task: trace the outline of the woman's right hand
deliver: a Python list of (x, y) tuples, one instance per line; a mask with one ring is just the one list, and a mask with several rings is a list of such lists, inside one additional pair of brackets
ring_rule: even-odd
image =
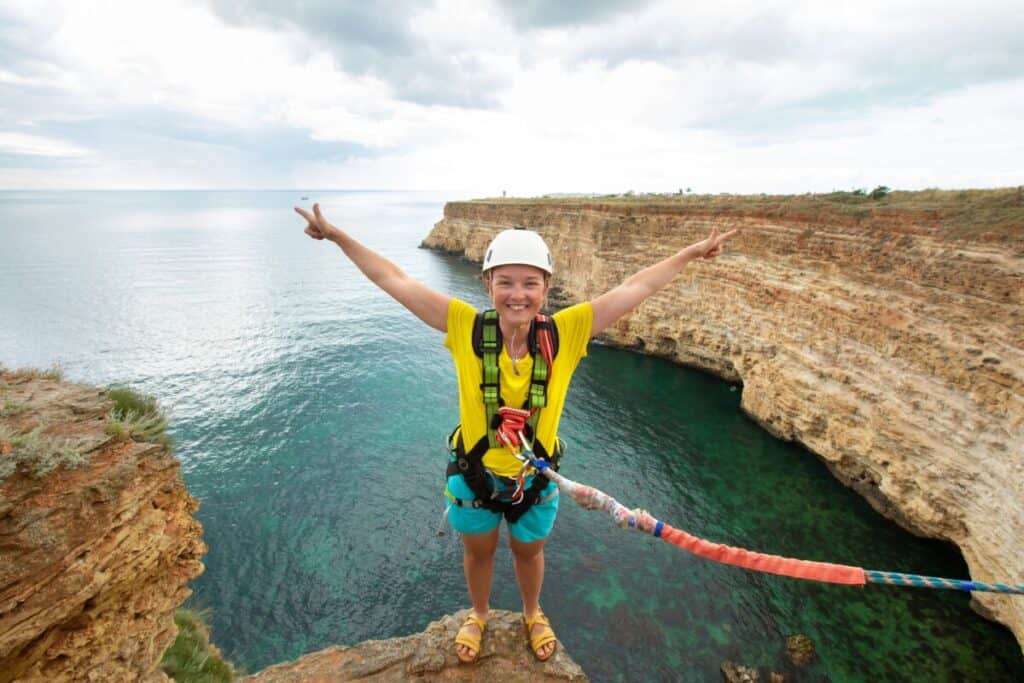
[(398, 266), (330, 223), (322, 214), (318, 203), (314, 203), (312, 213), (296, 206), (294, 211), (307, 220), (305, 233), (315, 240), (327, 239), (338, 245), (344, 253), (367, 278), (390, 295), (428, 325), (442, 332), (447, 331), (447, 316), (450, 298), (409, 277)]
[(307, 225), (304, 232), (312, 238), (317, 240), (332, 239), (334, 234), (340, 232), (337, 228), (330, 223), (321, 213), (318, 203), (313, 203), (313, 213), (299, 207), (294, 207), (294, 211), (307, 220)]

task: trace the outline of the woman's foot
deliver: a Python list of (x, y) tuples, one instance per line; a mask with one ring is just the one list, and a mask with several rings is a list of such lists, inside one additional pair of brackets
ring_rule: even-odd
[(471, 663), (477, 660), (481, 647), (481, 642), (487, 621), (486, 616), (481, 617), (471, 610), (456, 635), (456, 655), (462, 663)]
[(524, 622), (531, 649), (538, 660), (545, 661), (553, 655), (557, 648), (558, 641), (547, 618), (542, 612), (538, 611), (535, 615), (528, 617), (524, 614)]

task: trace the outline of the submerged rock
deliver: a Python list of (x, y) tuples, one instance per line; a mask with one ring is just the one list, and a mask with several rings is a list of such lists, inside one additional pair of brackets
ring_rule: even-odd
[(726, 660), (721, 663), (720, 668), (723, 680), (727, 683), (759, 683), (761, 680), (760, 675), (757, 669)]
[(376, 682), (481, 680), (485, 681), (498, 680), (511, 682), (588, 681), (588, 677), (560, 643), (555, 654), (545, 662), (538, 662), (529, 649), (521, 614), (502, 610), (492, 610), (477, 661), (472, 664), (462, 664), (455, 655), (454, 638), (469, 610), (464, 610), (432, 622), (422, 633), (385, 640), (371, 640), (352, 646), (336, 646), (306, 655), (291, 663), (276, 665), (239, 680), (248, 683), (303, 683), (315, 681), (352, 681), (371, 680)]
[(786, 656), (789, 661), (796, 666), (802, 667), (811, 663), (815, 656), (815, 645), (812, 639), (805, 635), (801, 634), (796, 634), (786, 638)]

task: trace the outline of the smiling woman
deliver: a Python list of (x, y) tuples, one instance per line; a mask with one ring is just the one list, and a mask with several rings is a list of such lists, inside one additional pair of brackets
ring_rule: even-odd
[(496, 235), (485, 252), (482, 273), (493, 308), (481, 314), (468, 304), (439, 292), (407, 276), (398, 266), (360, 243), (328, 221), (315, 203), (312, 211), (294, 209), (308, 222), (304, 232), (314, 239), (334, 241), (367, 277), (430, 327), (446, 334), (445, 344), (454, 359), (459, 387), (460, 424), (450, 436), (445, 515), (462, 537), (464, 574), (473, 607), (455, 638), (458, 659), (472, 663), (480, 653), (487, 622), (500, 523), (507, 520), (516, 579), (523, 605), (523, 623), (533, 653), (541, 662), (553, 656), (559, 641), (539, 604), (545, 569), (544, 546), (558, 512), (558, 488), (531, 466), (524, 453), (531, 452), (557, 469), (562, 450), (557, 431), (570, 380), (592, 337), (668, 284), (692, 259), (716, 257), (735, 230), (720, 235), (715, 227), (709, 237), (642, 271), (591, 302), (577, 304), (548, 317), (541, 314), (553, 268), (550, 251), (539, 234), (526, 230), (506, 230)]

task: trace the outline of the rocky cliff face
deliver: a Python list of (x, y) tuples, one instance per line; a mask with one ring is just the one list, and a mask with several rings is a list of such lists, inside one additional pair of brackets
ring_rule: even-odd
[(365, 642), (351, 647), (337, 646), (307, 655), (291, 663), (275, 665), (240, 681), (246, 683), (296, 683), (354, 681), (374, 681), (378, 683), (417, 681), (463, 681), (468, 680), (549, 683), (569, 681), (582, 683), (589, 680), (561, 646), (547, 662), (538, 662), (529, 651), (520, 614), (501, 610), (492, 610), (477, 661), (470, 665), (460, 663), (454, 652), (454, 638), (467, 612), (465, 610), (432, 623), (422, 633), (400, 638)]
[[(634, 272), (707, 235), (712, 226), (741, 231), (718, 259), (693, 263), (665, 290), (647, 301), (603, 335), (609, 342), (671, 359), (743, 383), (742, 408), (776, 437), (801, 443), (819, 456), (839, 479), (865, 496), (877, 510), (915, 533), (949, 540), (960, 546), (974, 580), (1024, 583), (1024, 260), (1024, 207), (1007, 191), (999, 223), (991, 221), (992, 207), (977, 209), (982, 227), (972, 227), (970, 212), (946, 202), (934, 208), (859, 207), (854, 210), (822, 203), (699, 199), (624, 201), (551, 200), (451, 202), (423, 245), (481, 261), (487, 243), (499, 230), (518, 225), (538, 230), (553, 249), (557, 270), (553, 285), (566, 302), (588, 300), (613, 287)], [(976, 593), (973, 604), (978, 611), (1009, 626), (1024, 646), (1024, 600)]]
[(100, 390), (25, 373), (0, 372), (0, 544), (0, 681), (150, 681), (169, 680), (156, 668), (163, 653), (176, 637), (173, 613), (189, 594), (187, 582), (202, 572), (200, 558), (205, 551), (199, 523), (191, 516), (198, 504), (186, 493), (177, 461), (163, 445), (139, 442), (110, 428), (111, 400)]

